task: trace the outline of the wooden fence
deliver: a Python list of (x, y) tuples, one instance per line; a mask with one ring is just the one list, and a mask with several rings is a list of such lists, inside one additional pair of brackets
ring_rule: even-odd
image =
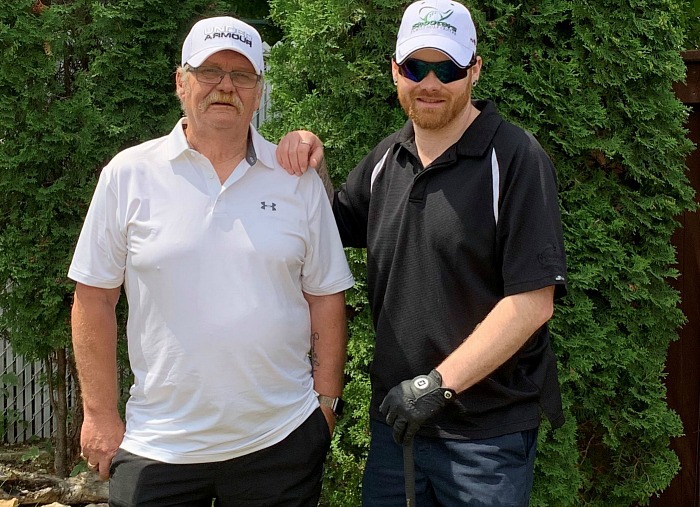
[[(651, 502), (651, 507), (700, 507), (700, 305), (700, 211), (687, 211), (678, 219), (682, 226), (676, 231), (673, 242), (677, 250), (678, 267), (681, 276), (672, 282), (681, 295), (681, 307), (687, 319), (686, 324), (679, 330), (680, 339), (670, 345), (666, 366), (668, 397), (669, 406), (679, 414), (684, 426), (684, 435), (672, 440), (672, 447), (680, 459), (681, 471), (662, 494)], [(687, 126), (689, 138), (696, 144), (696, 148), (687, 159), (687, 175), (696, 193), (696, 201), (700, 203), (700, 152), (697, 148), (700, 144), (700, 51), (694, 50), (683, 53), (687, 69), (686, 82), (674, 84), (674, 89), (678, 98), (690, 108)]]
[(14, 354), (10, 345), (6, 340), (0, 340), (0, 372), (2, 372), (2, 381), (0, 385), (0, 403), (3, 413), (0, 425), (2, 432), (2, 441), (8, 443), (17, 443), (26, 441), (35, 437), (40, 438), (47, 438), (51, 436), (52, 430), (52, 421), (49, 390), (44, 378), (45, 374), (44, 365), (39, 362), (27, 362), (20, 356)]

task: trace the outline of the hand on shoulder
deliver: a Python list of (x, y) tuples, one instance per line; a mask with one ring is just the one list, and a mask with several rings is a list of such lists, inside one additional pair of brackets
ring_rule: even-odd
[(280, 164), (288, 173), (300, 176), (306, 172), (309, 167), (317, 169), (319, 167), (324, 155), (323, 143), (316, 135), (309, 131), (299, 130), (287, 133), (280, 141), (276, 151), (276, 156), (277, 160)]

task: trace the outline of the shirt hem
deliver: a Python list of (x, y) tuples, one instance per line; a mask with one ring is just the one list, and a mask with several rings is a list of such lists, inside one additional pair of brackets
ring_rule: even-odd
[(168, 450), (147, 445), (126, 437), (119, 447), (133, 454), (146, 458), (170, 464), (196, 464), (220, 462), (245, 456), (268, 448), (281, 442), (304, 423), (318, 407), (318, 403), (309, 405), (291, 425), (286, 426), (284, 430), (267, 439), (259, 440), (235, 449), (230, 449), (225, 451), (208, 453), (198, 452), (177, 453)]
[[(497, 437), (513, 433), (535, 429), (539, 427), (541, 423), (541, 418), (538, 418), (515, 422), (510, 424), (486, 429), (466, 429), (450, 427), (449, 428), (439, 427), (422, 427), (416, 434), (426, 437), (457, 440), (478, 440)], [(385, 420), (376, 418), (372, 418), (383, 424), (386, 424)]]
[(322, 296), (335, 294), (353, 287), (355, 283), (353, 276), (348, 276), (337, 282), (328, 286), (320, 288), (316, 288), (302, 287), (303, 292), (313, 296)]
[(113, 280), (107, 280), (88, 275), (70, 267), (67, 277), (76, 282), (93, 287), (111, 289), (119, 287), (123, 284), (122, 280), (117, 281)]

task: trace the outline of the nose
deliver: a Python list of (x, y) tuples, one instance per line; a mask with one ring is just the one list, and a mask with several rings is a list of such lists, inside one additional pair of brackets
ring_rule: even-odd
[(427, 90), (435, 90), (441, 87), (443, 84), (437, 77), (435, 73), (431, 70), (419, 84), (421, 87)]
[(226, 73), (221, 81), (217, 86), (218, 89), (223, 90), (232, 90), (237, 89), (232, 80), (232, 77), (230, 73)]

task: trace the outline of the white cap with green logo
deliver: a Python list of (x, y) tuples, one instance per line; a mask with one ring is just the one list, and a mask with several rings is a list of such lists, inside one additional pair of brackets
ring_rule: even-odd
[(398, 64), (402, 63), (414, 52), (421, 49), (434, 49), (443, 52), (460, 67), (464, 68), (469, 64), (476, 52), (476, 30), (469, 11), (465, 6), (457, 2), (448, 0), (421, 0), (410, 5), (404, 13), (397, 39), (395, 59)]

